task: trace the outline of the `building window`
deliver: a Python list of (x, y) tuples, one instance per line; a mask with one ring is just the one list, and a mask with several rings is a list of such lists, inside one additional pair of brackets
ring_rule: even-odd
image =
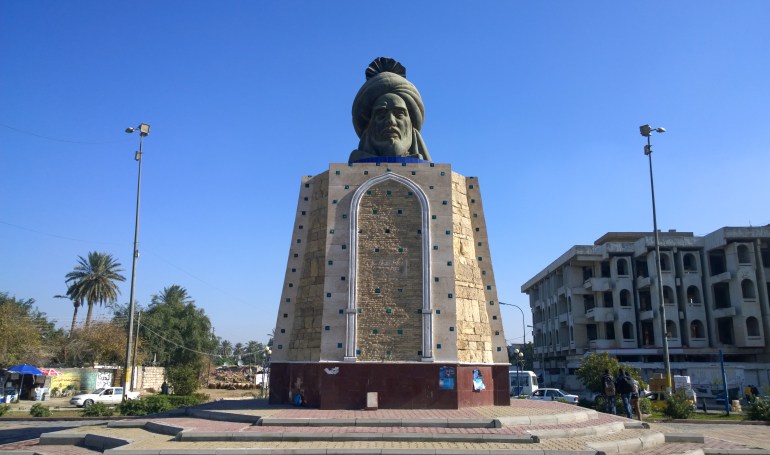
[(671, 338), (678, 339), (679, 337), (678, 333), (677, 326), (673, 321), (667, 319), (666, 324), (666, 330), (668, 338)]
[(756, 293), (754, 283), (749, 279), (744, 279), (741, 283), (742, 295), (744, 300), (752, 300), (756, 299)]
[(617, 260), (617, 272), (619, 276), (627, 276), (628, 274), (628, 264), (626, 260), (621, 258)]
[(664, 303), (667, 304), (673, 304), (674, 302), (674, 295), (673, 290), (669, 287), (664, 285), (663, 289)]
[(703, 323), (699, 320), (693, 320), (690, 324), (690, 339), (703, 339), (706, 337)]
[(687, 289), (687, 303), (692, 304), (700, 304), (701, 300), (700, 291), (697, 286), (690, 285)]
[(671, 264), (669, 255), (666, 253), (661, 252), (660, 260), (661, 264), (661, 270), (664, 271), (670, 271), (671, 269)]
[(751, 257), (749, 249), (746, 245), (741, 244), (737, 246), (738, 264), (751, 264)]
[(697, 264), (696, 259), (694, 254), (689, 252), (684, 254), (682, 259), (683, 263), (683, 268), (685, 272), (697, 272)]
[(753, 317), (746, 318), (746, 323), (747, 335), (750, 337), (759, 337), (760, 333), (759, 324), (757, 318)]
[(625, 289), (622, 289), (620, 293), (620, 306), (623, 307), (630, 307), (631, 305), (631, 295), (629, 291)]
[(630, 322), (625, 322), (622, 327), (622, 331), (623, 339), (626, 340), (631, 340), (635, 339), (634, 332), (634, 328), (632, 323)]

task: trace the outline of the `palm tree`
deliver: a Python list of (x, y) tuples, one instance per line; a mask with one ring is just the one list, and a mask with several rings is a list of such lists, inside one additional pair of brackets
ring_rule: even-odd
[(119, 274), (122, 270), (119, 263), (108, 253), (90, 252), (87, 259), (79, 256), (78, 263), (71, 272), (66, 275), (66, 281), (69, 285), (67, 294), (73, 301), (87, 302), (88, 308), (85, 327), (89, 328), (91, 320), (94, 303), (102, 304), (115, 302), (120, 292), (115, 281), (125, 281), (125, 277)]
[(76, 323), (77, 315), (79, 308), (84, 305), (84, 301), (75, 297), (74, 296), (75, 289), (74, 285), (69, 286), (65, 295), (55, 295), (54, 298), (64, 298), (68, 299), (72, 302), (74, 309), (71, 326), (71, 329), (69, 335), (71, 337), (74, 331)]
[(195, 303), (188, 294), (186, 289), (179, 285), (174, 284), (163, 289), (161, 293), (152, 296), (151, 305), (177, 305), (184, 306)]

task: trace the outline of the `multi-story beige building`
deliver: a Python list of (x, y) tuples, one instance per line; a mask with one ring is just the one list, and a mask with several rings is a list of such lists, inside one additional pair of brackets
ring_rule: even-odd
[(671, 373), (689, 375), (698, 390), (706, 396), (715, 392), (720, 378), (720, 351), (727, 367), (728, 385), (733, 393), (748, 384), (764, 387), (770, 384), (770, 307), (768, 302), (770, 271), (770, 225), (761, 227), (726, 227), (703, 236), (673, 231), (659, 233), (662, 277), (657, 276), (653, 233), (625, 232), (605, 234), (592, 245), (578, 245), (573, 247), (522, 286), (522, 292), (528, 294), (533, 317), (536, 360), (536, 369), (543, 370), (545, 383), (581, 391), (582, 385), (574, 374), (585, 354), (606, 352), (623, 362), (641, 369), (644, 377), (664, 370), (663, 338), (658, 285), (662, 284)]

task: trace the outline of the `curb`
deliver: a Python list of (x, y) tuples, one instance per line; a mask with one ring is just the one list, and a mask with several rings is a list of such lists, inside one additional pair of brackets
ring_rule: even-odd
[[(271, 454), (294, 455), (332, 455), (355, 454), (390, 455), (419, 455), (423, 454), (430, 455), (510, 455), (607, 455), (602, 452), (590, 450), (563, 451), (559, 450), (523, 450), (491, 449), (487, 450), (465, 449), (418, 449), (414, 448), (398, 449), (368, 449), (364, 448), (348, 449), (343, 448), (293, 449), (249, 448), (251, 449), (216, 449), (216, 455), (266, 455)], [(104, 453), (110, 455), (198, 455), (211, 454), (211, 450), (205, 451), (195, 449), (137, 450), (120, 450), (108, 449)]]
[(590, 420), (598, 419), (598, 412), (594, 410), (586, 410), (577, 412), (562, 414), (539, 415), (508, 417), (502, 417), (498, 418), (503, 426), (526, 425), (538, 425), (559, 424), (583, 422)]
[(188, 409), (185, 413), (187, 416), (209, 420), (243, 423), (257, 424), (262, 417), (259, 416), (244, 414), (232, 413), (217, 411), (194, 409)]
[(652, 434), (630, 439), (606, 442), (590, 442), (585, 445), (596, 450), (608, 453), (615, 453), (636, 452), (648, 449), (665, 443), (665, 436), (661, 433), (652, 433)]
[(567, 429), (537, 430), (529, 431), (530, 434), (538, 436), (541, 439), (555, 439), (585, 436), (594, 436), (603, 435), (624, 430), (626, 425), (622, 422), (614, 422), (612, 423), (590, 427)]
[(41, 435), (39, 441), (39, 445), (62, 445), (81, 446), (101, 452), (129, 444), (130, 440), (86, 433), (87, 434), (62, 431), (63, 432), (46, 433)]
[(410, 442), (455, 442), (533, 444), (539, 442), (539, 438), (534, 435), (525, 436), (519, 435), (481, 434), (408, 433), (381, 433), (377, 432), (355, 433), (319, 433), (283, 432), (251, 433), (245, 432), (203, 432), (183, 431), (176, 435), (175, 440), (182, 442), (212, 441), (233, 442), (303, 442), (314, 441), (337, 442), (365, 441)]
[(502, 424), (499, 419), (362, 419), (338, 419), (324, 418), (320, 419), (306, 418), (281, 418), (263, 417), (256, 424), (260, 426), (317, 427), (420, 427), (447, 428), (501, 428)]

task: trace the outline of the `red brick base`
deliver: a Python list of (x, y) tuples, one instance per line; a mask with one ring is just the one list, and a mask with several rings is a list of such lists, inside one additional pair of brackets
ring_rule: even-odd
[[(378, 392), (378, 406), (382, 409), (455, 409), (466, 407), (490, 405), (510, 406), (508, 365), (465, 365), (433, 363), (272, 363), (270, 375), (270, 404), (291, 404), (291, 397), (300, 386), (307, 406), (323, 409), (365, 409), (367, 392)], [(439, 387), (440, 367), (455, 367), (455, 390), (444, 390)], [(478, 369), (482, 374), (485, 390), (477, 392), (473, 390), (473, 369)]]

